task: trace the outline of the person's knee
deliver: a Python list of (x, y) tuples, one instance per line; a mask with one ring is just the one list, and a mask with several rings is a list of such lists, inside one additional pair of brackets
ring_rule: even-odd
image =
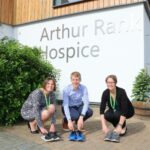
[(71, 120), (73, 121), (77, 121), (79, 118), (79, 114), (74, 114), (72, 115), (71, 116)]
[(89, 109), (86, 115), (87, 115), (88, 119), (89, 118), (93, 116), (93, 110), (91, 109)]
[(113, 119), (113, 112), (112, 112), (108, 110), (108, 112), (107, 110), (104, 114), (104, 118), (108, 121), (114, 120)]
[(89, 108), (84, 117), (84, 121), (85, 121), (89, 118), (92, 117), (93, 113), (93, 110)]
[(55, 113), (55, 106), (54, 105), (50, 105), (48, 108), (48, 109), (42, 111), (42, 120), (44, 120), (44, 121), (48, 119), (49, 119), (49, 117)]
[(93, 110), (91, 108), (90, 111), (89, 116), (92, 117), (93, 115)]
[(104, 118), (107, 120), (110, 118), (108, 114), (106, 113), (104, 113)]
[(55, 105), (51, 104), (50, 106), (49, 104), (48, 110), (47, 108), (49, 115), (54, 114), (56, 109), (55, 110)]
[(43, 110), (41, 116), (43, 121), (47, 120), (49, 118), (49, 114), (48, 110)]
[(121, 114), (119, 111), (115, 111), (117, 112), (114, 112), (114, 120), (118, 120), (119, 122)]

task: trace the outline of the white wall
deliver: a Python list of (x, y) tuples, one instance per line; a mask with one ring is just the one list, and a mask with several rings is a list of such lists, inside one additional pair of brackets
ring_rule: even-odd
[(3, 24), (0, 24), (0, 39), (6, 36), (12, 38), (13, 38), (13, 28), (11, 26)]
[(150, 19), (147, 14), (145, 10), (144, 11), (144, 45), (145, 57), (144, 61), (145, 63), (145, 67), (148, 68), (149, 74), (150, 72)]
[[(77, 70), (77, 71), (81, 72), (82, 78), (82, 83), (86, 85), (89, 91), (90, 101), (93, 102), (100, 102), (100, 98), (103, 91), (106, 87), (105, 82), (105, 77), (110, 74), (116, 74), (118, 78), (118, 86), (125, 88), (129, 96), (131, 95), (132, 85), (135, 77), (140, 69), (144, 67), (144, 14), (144, 8), (143, 4), (139, 5), (134, 5), (123, 7), (116, 8), (112, 9), (108, 9), (86, 13), (49, 20), (14, 27), (13, 36), (25, 45), (41, 47), (45, 54), (45, 58), (53, 64), (55, 68), (61, 69), (61, 77), (59, 83), (60, 96), (59, 97), (61, 100), (62, 96), (62, 91), (64, 87), (70, 83), (70, 73)], [(76, 33), (80, 29), (79, 36), (75, 37), (71, 35), (72, 27)], [(70, 34), (68, 38), (68, 29)]]

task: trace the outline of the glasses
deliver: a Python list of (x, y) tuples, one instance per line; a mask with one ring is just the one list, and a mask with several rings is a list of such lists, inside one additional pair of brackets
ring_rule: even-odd
[(114, 84), (116, 82), (105, 82), (108, 84)]

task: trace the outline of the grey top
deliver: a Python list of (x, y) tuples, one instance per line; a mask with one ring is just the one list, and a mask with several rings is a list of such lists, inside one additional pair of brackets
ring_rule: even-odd
[[(37, 89), (32, 92), (30, 94), (25, 102), (22, 107), (22, 110), (21, 111), (25, 112), (23, 113), (30, 111), (34, 112), (34, 116), (32, 117), (36, 117), (35, 118), (39, 127), (42, 127), (41, 112), (45, 107), (46, 109), (46, 103), (45, 96), (41, 90), (39, 89)], [(56, 93), (52, 92), (51, 93), (50, 92), (48, 96), (50, 99), (50, 104), (56, 104), (56, 99), (55, 94)], [(51, 118), (51, 123), (54, 123), (55, 125), (56, 121), (55, 112), (54, 114)]]

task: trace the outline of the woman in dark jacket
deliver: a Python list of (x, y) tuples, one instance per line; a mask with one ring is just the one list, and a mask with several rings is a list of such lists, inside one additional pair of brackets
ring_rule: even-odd
[[(56, 100), (54, 91), (56, 90), (56, 85), (55, 80), (51, 79), (52, 78), (47, 78), (43, 83), (42, 87), (31, 92), (27, 99), (23, 105), (21, 110), (21, 114), (24, 119), (28, 121), (28, 125), (30, 129), (31, 133), (35, 134), (39, 132), (38, 131), (36, 128), (38, 126), (40, 130), (43, 134), (47, 134), (48, 132), (48, 136), (49, 136), (47, 140), (51, 141), (53, 137), (51, 135), (55, 136), (55, 138), (59, 138), (58, 137), (56, 134), (55, 123), (56, 123), (55, 112), (55, 102)], [(49, 131), (47, 131), (47, 130), (44, 126), (45, 121), (48, 121), (46, 120), (51, 120)]]
[[(110, 75), (106, 77), (106, 79), (107, 89), (103, 92), (101, 102), (100, 109), (102, 128), (103, 131), (106, 135), (104, 139), (105, 140), (110, 141), (119, 142), (120, 135), (125, 135), (126, 131), (127, 131), (126, 120), (126, 119), (131, 118), (134, 114), (134, 109), (124, 89), (120, 88), (116, 86), (117, 82), (117, 77), (114, 75)], [(109, 129), (106, 123), (107, 121), (111, 123), (114, 127), (114, 128), (113, 132), (109, 130)], [(108, 105), (108, 110), (106, 110), (106, 106)]]

